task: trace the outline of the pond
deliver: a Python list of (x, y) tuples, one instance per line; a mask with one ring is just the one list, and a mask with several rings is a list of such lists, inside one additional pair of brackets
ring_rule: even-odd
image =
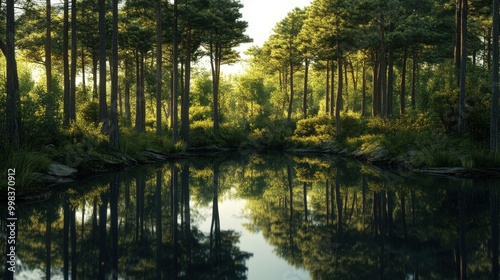
[[(18, 218), (16, 279), (193, 279), (455, 279), (492, 279), (492, 273), (498, 274), (498, 261), (491, 257), (498, 245), (499, 181), (432, 177), (395, 170), (387, 170), (338, 157), (283, 154), (248, 154), (235, 153), (216, 156), (207, 156), (159, 165), (144, 166), (68, 185), (68, 191), (56, 192), (46, 201), (18, 206)], [(4, 235), (1, 250), (6, 252)], [(1, 216), (6, 218), (6, 209), (1, 209)], [(7, 226), (3, 218), (2, 229)]]

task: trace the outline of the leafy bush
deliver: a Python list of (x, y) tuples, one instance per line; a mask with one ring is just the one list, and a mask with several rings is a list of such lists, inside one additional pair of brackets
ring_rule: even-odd
[(89, 101), (91, 102), (85, 102), (79, 110), (80, 116), (86, 123), (93, 124), (96, 128), (99, 124), (99, 105), (98, 103), (94, 101)]
[(213, 121), (209, 119), (199, 121), (195, 121), (191, 124), (190, 129), (189, 142), (189, 146), (196, 147), (201, 147), (213, 145), (220, 145), (213, 129)]
[(284, 121), (278, 120), (270, 121), (267, 127), (254, 129), (250, 135), (249, 139), (253, 145), (258, 146), (262, 146), (267, 147), (273, 149), (282, 149), (289, 145), (288, 139), (292, 136), (292, 128)]
[(318, 136), (318, 137), (322, 136), (330, 138), (335, 135), (335, 129), (333, 123), (329, 117), (324, 115), (300, 120), (297, 123), (296, 128), (294, 132), (294, 136), (301, 137)]
[(341, 122), (343, 134), (347, 136), (355, 136), (360, 135), (366, 132), (367, 127), (366, 120), (361, 118), (361, 115), (358, 113), (354, 113), (350, 111), (346, 114), (342, 114), (341, 117)]
[(144, 150), (149, 149), (154, 149), (164, 153), (169, 154), (180, 153), (185, 152), (186, 148), (186, 143), (182, 142), (179, 142), (176, 144), (173, 143), (171, 138), (164, 136), (159, 136), (152, 132), (139, 133), (132, 128), (126, 128), (121, 130), (120, 147), (120, 151), (125, 154), (134, 158), (141, 160), (143, 155), (141, 154)]

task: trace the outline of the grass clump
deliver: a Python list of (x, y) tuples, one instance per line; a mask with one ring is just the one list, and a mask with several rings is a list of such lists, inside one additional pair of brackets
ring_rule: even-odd
[[(0, 176), (2, 182), (7, 182), (7, 169), (15, 168), (16, 196), (17, 195), (22, 196), (30, 196), (38, 193), (43, 190), (37, 187), (36, 183), (37, 175), (36, 173), (46, 173), (49, 169), (51, 161), (47, 156), (39, 152), (29, 150), (25, 148), (14, 150), (8, 150), (4, 152), (5, 157), (2, 158), (0, 164), (2, 172)], [(2, 194), (7, 194), (7, 184), (2, 184), (1, 189)]]

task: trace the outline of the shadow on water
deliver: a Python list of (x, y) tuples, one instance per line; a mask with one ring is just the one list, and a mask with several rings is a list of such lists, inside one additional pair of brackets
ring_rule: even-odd
[[(250, 154), (200, 158), (158, 166), (143, 167), (72, 185), (69, 190), (56, 194), (49, 200), (40, 203), (17, 206), (18, 217), (16, 278), (45, 279), (248, 279), (258, 267), (249, 265), (254, 253), (243, 251), (240, 247), (253, 248), (240, 242), (242, 235), (259, 234), (266, 240), (267, 249), (286, 262), (291, 269), (304, 269), (310, 279), (499, 279), (498, 255), (500, 182), (496, 180), (465, 180), (426, 177), (414, 174), (400, 174), (336, 157), (297, 156), (286, 154)], [(226, 210), (220, 206), (226, 201), (244, 201), (243, 213), (234, 213), (244, 227), (243, 231), (220, 224)], [(6, 226), (6, 208), (1, 210), (4, 233)], [(1, 250), (7, 253), (6, 236), (2, 236)], [(1, 273), (6, 280), (12, 277), (3, 265)], [(290, 274), (282, 274), (282, 279), (304, 279)]]

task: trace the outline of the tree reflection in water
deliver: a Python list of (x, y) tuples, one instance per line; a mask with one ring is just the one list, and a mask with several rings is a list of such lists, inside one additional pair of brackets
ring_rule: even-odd
[[(23, 263), (23, 271), (40, 269), (40, 276), (77, 279), (247, 279), (247, 262), (253, 255), (239, 249), (240, 232), (222, 229), (220, 202), (235, 198), (246, 201), (244, 223), (249, 232), (262, 234), (276, 254), (293, 266), (307, 270), (312, 279), (487, 279), (498, 279), (499, 181), (453, 180), (412, 175), (391, 180), (397, 175), (371, 166), (336, 158), (254, 154), (245, 156), (227, 156), (223, 158), (203, 158), (160, 166), (142, 168), (72, 186), (68, 191), (56, 195), (46, 202), (20, 206), (17, 255)], [(207, 218), (209, 226), (204, 232), (197, 227)], [(208, 215), (202, 215), (201, 208), (210, 210)]]

